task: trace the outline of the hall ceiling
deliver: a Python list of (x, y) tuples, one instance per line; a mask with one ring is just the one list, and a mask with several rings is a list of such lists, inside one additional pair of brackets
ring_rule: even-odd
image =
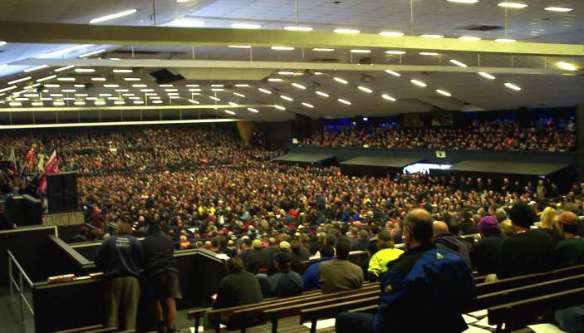
[[(96, 103), (106, 106), (191, 105), (219, 105), (217, 109), (197, 110), (198, 115), (214, 115), (259, 120), (281, 120), (293, 118), (297, 113), (315, 117), (375, 116), (442, 109), (460, 111), (498, 110), (531, 107), (571, 106), (584, 103), (584, 78), (581, 71), (572, 72), (558, 69), (556, 64), (561, 61), (579, 66), (584, 65), (583, 57), (497, 54), (474, 51), (482, 42), (466, 41), (461, 50), (453, 51), (409, 48), (359, 47), (371, 53), (351, 52), (358, 47), (322, 45), (334, 51), (315, 51), (313, 47), (295, 46), (293, 50), (275, 50), (266, 45), (238, 49), (227, 45), (149, 45), (132, 43), (88, 45), (48, 43), (10, 42), (0, 48), (0, 106), (0, 121), (6, 119), (1, 110), (32, 107), (92, 106)], [(517, 43), (499, 43), (502, 48), (518, 48), (525, 42), (575, 44), (578, 55), (584, 52), (584, 1), (517, 0), (529, 6), (523, 9), (505, 9), (497, 6), (498, 1), (482, 0), (474, 5), (453, 3), (445, 0), (414, 0), (413, 22), (409, 0), (325, 1), (241, 0), (165, 1), (2, 0), (0, 4), (0, 21), (88, 24), (94, 18), (135, 8), (136, 13), (101, 24), (133, 26), (182, 26), (202, 28), (230, 28), (233, 23), (260, 24), (261, 30), (238, 30), (233, 33), (265, 38), (279, 34), (286, 26), (311, 26), (316, 33), (296, 32), (300, 44), (316, 40), (318, 33), (329, 33), (338, 28), (358, 29), (362, 33), (353, 37), (356, 42), (383, 31), (402, 32), (407, 36), (391, 38), (391, 43), (425, 34), (442, 35), (448, 38), (436, 40), (433, 45), (451, 45), (447, 39), (473, 35), (484, 40), (515, 39)], [(283, 63), (282, 68), (214, 69), (212, 65), (203, 67), (197, 65), (181, 67), (176, 60), (268, 62)], [(157, 84), (151, 73), (161, 68), (182, 75), (187, 79), (165, 85)], [(67, 64), (58, 63), (30, 72), (22, 72), (57, 59), (76, 59), (78, 66), (54, 72)], [(122, 59), (120, 65), (84, 66), (83, 60)], [(314, 69), (284, 69), (285, 63), (316, 64)], [(500, 69), (492, 80), (476, 73), (487, 67)], [(164, 66), (139, 66), (139, 60), (165, 60)], [(392, 73), (368, 68), (369, 64), (396, 66)], [(550, 6), (574, 9), (566, 13), (545, 11)], [(428, 87), (415, 86), (410, 80), (422, 80)], [(504, 84), (511, 83), (522, 89), (517, 92)], [(78, 57), (92, 51), (104, 51), (92, 56)], [(335, 64), (354, 64), (349, 70)], [(79, 73), (78, 69), (95, 69), (90, 73)], [(469, 68), (460, 67), (450, 60), (457, 60)], [(253, 105), (254, 113), (240, 105)], [(438, 55), (420, 55), (421, 52), (436, 52)], [(415, 37), (411, 45), (423, 45)], [(401, 71), (399, 65), (415, 66)], [(457, 68), (462, 72), (449, 72), (447, 68)], [(114, 41), (122, 37), (121, 33), (111, 37)], [(30, 80), (8, 83), (31, 76)], [(327, 64), (326, 69), (319, 69), (318, 64)]]

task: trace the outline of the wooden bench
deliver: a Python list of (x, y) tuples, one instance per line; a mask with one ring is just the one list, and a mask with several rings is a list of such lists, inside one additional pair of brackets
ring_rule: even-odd
[(117, 328), (113, 327), (105, 327), (102, 325), (90, 325), (92, 326), (88, 326), (71, 329), (56, 331), (52, 333), (108, 333), (112, 332), (123, 333), (133, 333), (136, 331), (134, 330), (127, 330), (119, 331)]
[[(584, 274), (533, 284), (486, 294), (478, 295), (473, 304), (464, 312), (470, 312), (518, 300), (579, 287), (584, 284)], [(358, 300), (323, 306), (309, 308), (305, 308), (300, 311), (300, 324), (307, 322), (311, 322), (311, 332), (315, 332), (317, 320), (331, 318), (342, 312), (354, 309), (358, 309), (369, 312), (376, 311), (380, 297), (372, 298)]]
[[(378, 290), (380, 284), (376, 283), (364, 283), (362, 288), (355, 290), (342, 291), (328, 294), (324, 294), (319, 290), (307, 291), (300, 295), (286, 298), (270, 298), (258, 303), (244, 305), (228, 308), (217, 309), (199, 308), (188, 311), (187, 315), (189, 319), (194, 320), (195, 326), (195, 332), (198, 333), (201, 320), (207, 313), (209, 318), (219, 323), (221, 319), (230, 319), (233, 317), (237, 320), (237, 316), (241, 317), (250, 316), (256, 316), (260, 317), (262, 314), (262, 310), (268, 308), (276, 306), (285, 306), (305, 302), (313, 301), (322, 298), (339, 297), (361, 291)], [(220, 331), (216, 324), (215, 331)]]
[[(495, 306), (488, 309), (488, 317), (489, 325), (497, 325), (497, 332), (509, 332), (515, 329), (523, 327), (535, 316), (548, 312), (566, 308), (573, 306), (584, 304), (584, 287), (572, 289), (544, 295)], [(505, 327), (503, 330), (503, 323)]]

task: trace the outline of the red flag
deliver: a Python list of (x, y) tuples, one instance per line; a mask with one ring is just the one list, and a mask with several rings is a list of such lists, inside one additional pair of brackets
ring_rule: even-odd
[(59, 173), (59, 168), (60, 160), (57, 154), (54, 150), (46, 164), (45, 173), (44, 173), (39, 181), (38, 187), (37, 189), (39, 193), (45, 193), (47, 188), (47, 175)]

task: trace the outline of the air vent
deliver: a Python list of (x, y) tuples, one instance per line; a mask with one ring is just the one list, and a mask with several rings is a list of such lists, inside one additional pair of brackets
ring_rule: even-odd
[(461, 27), (459, 29), (463, 30), (474, 31), (484, 31), (482, 32), (491, 31), (502, 30), (503, 28), (502, 26), (494, 25), (471, 25), (467, 26)]

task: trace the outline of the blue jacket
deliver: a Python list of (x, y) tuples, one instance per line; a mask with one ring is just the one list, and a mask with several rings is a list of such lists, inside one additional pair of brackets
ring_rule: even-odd
[(374, 332), (463, 332), (467, 327), (462, 317), (462, 312), (474, 299), (474, 284), (472, 273), (466, 263), (454, 252), (429, 245), (409, 250), (389, 265), (389, 270), (382, 281), (380, 305), (373, 321)]
[(306, 269), (303, 275), (303, 290), (307, 291), (315, 289), (320, 289), (320, 263), (332, 259), (332, 257), (324, 257), (313, 263)]

